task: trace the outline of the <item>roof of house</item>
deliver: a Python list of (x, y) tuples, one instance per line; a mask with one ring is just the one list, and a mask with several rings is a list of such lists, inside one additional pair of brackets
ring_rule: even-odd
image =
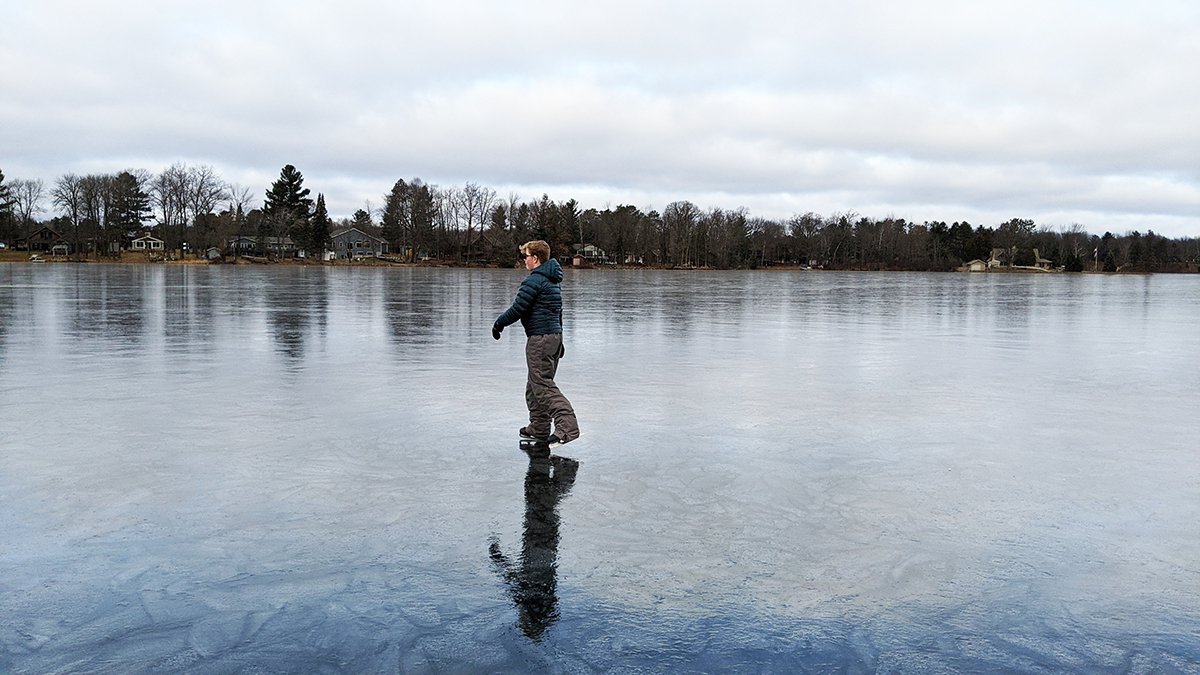
[(355, 227), (348, 228), (343, 228), (335, 231), (330, 234), (331, 237), (338, 237), (342, 235), (347, 234), (352, 231), (357, 232), (367, 238), (380, 242), (384, 242), (384, 239), (365, 232)]
[(485, 232), (479, 232), (472, 241), (472, 246), (479, 244), (481, 241), (490, 246), (497, 246), (494, 238)]
[[(290, 237), (272, 237), (265, 237), (265, 241), (269, 244), (277, 244), (290, 245), (294, 243)], [(253, 243), (257, 243), (259, 238), (257, 236), (245, 235), (240, 235), (228, 241), (232, 243), (243, 241), (248, 241)]]

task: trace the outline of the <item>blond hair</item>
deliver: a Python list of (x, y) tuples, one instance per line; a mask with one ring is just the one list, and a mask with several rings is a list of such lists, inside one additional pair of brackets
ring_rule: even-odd
[(525, 254), (530, 254), (536, 256), (540, 262), (544, 263), (549, 260), (551, 251), (549, 244), (541, 239), (527, 242), (520, 247), (521, 252)]

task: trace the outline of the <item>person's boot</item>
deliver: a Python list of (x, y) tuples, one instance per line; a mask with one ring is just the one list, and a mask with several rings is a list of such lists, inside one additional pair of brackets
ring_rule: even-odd
[(545, 443), (549, 442), (548, 436), (539, 436), (535, 435), (529, 431), (528, 427), (522, 427), (519, 431), (520, 439), (526, 441), (535, 441)]

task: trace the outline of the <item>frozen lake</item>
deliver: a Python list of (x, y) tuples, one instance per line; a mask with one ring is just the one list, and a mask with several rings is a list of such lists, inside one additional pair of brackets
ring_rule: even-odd
[(524, 271), (3, 264), (0, 278), (0, 673), (778, 672), (913, 673), (1198, 673), (1200, 657), (1200, 277), (748, 272), (567, 272), (566, 354), (557, 380), (577, 410), (584, 437), (548, 461), (520, 451), (515, 431), (525, 423), (523, 339), (519, 326), (493, 342), (490, 323), (511, 301)]

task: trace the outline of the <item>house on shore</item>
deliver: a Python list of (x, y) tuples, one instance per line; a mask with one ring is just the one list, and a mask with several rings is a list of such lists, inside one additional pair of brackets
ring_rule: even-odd
[(364, 232), (356, 228), (352, 227), (336, 231), (331, 234), (333, 252), (336, 259), (352, 259), (365, 257), (375, 257), (389, 253), (387, 241)]
[[(575, 257), (580, 258), (585, 262), (591, 265), (602, 265), (612, 262), (606, 252), (593, 244), (587, 244), (582, 246), (577, 247)], [(575, 265), (578, 266), (583, 265), (580, 263)]]
[(480, 232), (471, 242), (467, 250), (463, 252), (463, 259), (470, 263), (484, 264), (502, 262), (506, 262), (513, 253), (509, 253), (510, 247), (497, 241), (496, 237), (485, 232)]
[(1005, 266), (1011, 266), (1016, 255), (1016, 246), (1009, 248), (993, 248), (987, 265), (989, 268)]
[(254, 237), (248, 236), (239, 236), (228, 241), (226, 245), (226, 250), (232, 255), (236, 256), (255, 255), (257, 248), (257, 241)]
[(226, 248), (232, 256), (257, 256), (261, 251), (276, 257), (296, 257), (298, 249), (294, 241), (289, 237), (266, 237), (262, 238), (255, 236), (241, 235), (226, 242)]
[(158, 238), (147, 232), (130, 241), (130, 249), (135, 251), (162, 252), (165, 248), (165, 244), (164, 240)]
[(69, 243), (65, 241), (59, 233), (48, 227), (43, 227), (30, 235), (24, 242), (26, 251), (39, 251), (51, 253), (53, 248), (60, 243), (65, 244), (69, 247)]

